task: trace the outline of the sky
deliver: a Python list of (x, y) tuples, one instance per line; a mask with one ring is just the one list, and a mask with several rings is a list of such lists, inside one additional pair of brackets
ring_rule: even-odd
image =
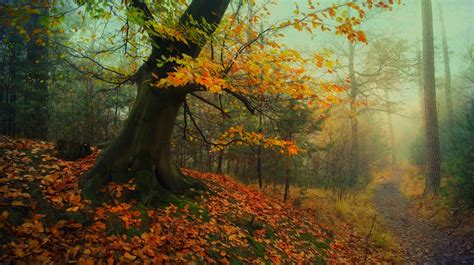
[[(440, 1), (433, 1), (433, 22), (435, 37), (435, 44), (438, 48), (441, 44), (441, 26), (439, 18), (439, 2), (443, 8), (448, 39), (448, 44), (451, 56), (453, 72), (460, 70), (463, 66), (462, 58), (467, 51), (468, 43), (474, 43), (474, 0), (444, 0)], [(362, 26), (367, 32), (367, 36), (370, 44), (370, 39), (376, 35), (382, 34), (405, 39), (414, 45), (421, 47), (421, 11), (420, 0), (402, 0), (402, 4), (393, 11), (369, 15), (373, 18)], [(323, 47), (330, 48), (330, 42), (334, 40), (334, 36), (326, 34), (318, 34), (318, 37), (311, 39), (309, 35), (304, 33), (299, 33), (292, 30), (286, 32), (285, 43), (293, 48), (308, 50), (312, 49), (317, 50)], [(292, 15), (296, 1), (303, 12), (308, 0), (278, 0), (276, 5), (271, 8), (272, 15), (268, 20), (269, 22), (276, 21), (286, 18)], [(313, 1), (321, 3), (321, 7), (325, 7), (324, 3), (335, 3), (336, 1), (324, 0), (326, 1)]]
[[(443, 9), (447, 35), (452, 75), (454, 84), (461, 73), (467, 66), (466, 55), (469, 45), (474, 45), (474, 0), (439, 0), (433, 2), (433, 21), (436, 55), (435, 61), (437, 78), (442, 78), (444, 74), (444, 68), (441, 50), (441, 26), (439, 14), (439, 6)], [(421, 21), (421, 0), (402, 0), (402, 4), (392, 11), (379, 12), (375, 14), (370, 14), (370, 19), (362, 25), (370, 45), (370, 41), (377, 36), (387, 36), (406, 40), (415, 47), (411, 50), (414, 57), (416, 49), (421, 49), (422, 32)], [(423, 124), (419, 118), (407, 118), (403, 116), (419, 117), (419, 87), (415, 84), (406, 82), (402, 93), (394, 96), (397, 101), (404, 101), (402, 116), (394, 116), (396, 140), (402, 147), (398, 150), (405, 155), (409, 152), (410, 143), (414, 141), (417, 134), (421, 132), (420, 128)], [(338, 42), (343, 44), (345, 40), (341, 37), (336, 37), (332, 34), (319, 34), (313, 39), (308, 33), (299, 33), (294, 30), (288, 30), (284, 41), (289, 47), (303, 51), (316, 51), (326, 48), (330, 49)], [(272, 15), (266, 19), (269, 23), (290, 17), (297, 1), (302, 12), (307, 4), (307, 0), (278, 0), (276, 5), (271, 8)], [(439, 104), (444, 104), (443, 97), (443, 89), (440, 85), (437, 89)], [(327, 0), (319, 1), (313, 0), (321, 3), (320, 7), (328, 6), (336, 1)]]

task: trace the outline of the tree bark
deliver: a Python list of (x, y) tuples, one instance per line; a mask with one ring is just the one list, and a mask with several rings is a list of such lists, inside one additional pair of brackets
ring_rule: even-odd
[[(288, 154), (285, 161), (285, 177), (284, 194), (283, 201), (286, 203), (289, 197), (290, 181), (290, 157)], [(290, 132), (288, 139), (290, 142), (292, 138), (292, 136)]]
[(219, 153), (218, 159), (217, 170), (216, 172), (219, 174), (220, 174), (224, 173), (222, 171), (224, 154), (224, 150), (221, 150)]
[(284, 194), (283, 201), (286, 203), (289, 197), (290, 179), (290, 165), (289, 156), (287, 156), (285, 162), (285, 177), (284, 190)]
[[(257, 155), (256, 153), (257, 159), (257, 175), (259, 187), (261, 190), (263, 186), (262, 173), (262, 146), (261, 144), (257, 146)], [(259, 133), (262, 133), (263, 131), (263, 116), (261, 112), (259, 114)]]
[[(97, 160), (95, 166), (82, 178), (81, 183), (82, 190), (85, 197), (94, 201), (100, 193), (99, 189), (109, 181), (123, 182), (135, 177), (138, 186), (137, 190), (142, 201), (147, 202), (163, 193), (183, 190), (194, 183), (185, 177), (171, 160), (171, 138), (175, 120), (187, 94), (193, 91), (186, 87), (154, 88), (152, 84), (156, 77), (163, 78), (178, 65), (171, 63), (166, 63), (160, 67), (156, 65), (156, 60), (163, 57), (178, 57), (184, 54), (195, 58), (199, 56), (204, 42), (188, 40), (189, 44), (161, 38), (151, 35), (154, 47), (150, 56), (145, 64), (141, 66), (136, 76), (138, 89), (137, 97), (130, 114), (119, 136), (101, 155)], [(212, 34), (220, 22), (229, 4), (229, 0), (222, 0), (211, 3), (205, 0), (193, 0), (179, 21), (179, 27), (184, 30), (194, 29), (206, 32), (207, 36)], [(153, 16), (144, 2), (137, 0), (131, 2), (143, 11), (146, 20), (153, 20)], [(204, 20), (208, 23), (204, 25), (195, 23)]]
[(171, 162), (170, 147), (171, 137), (174, 125), (179, 109), (184, 101), (186, 92), (172, 89), (157, 90), (151, 87), (151, 73), (145, 65), (140, 71), (140, 77), (138, 83), (138, 95), (129, 117), (117, 139), (108, 147), (98, 159), (93, 169), (89, 172), (83, 187), (84, 194), (89, 198), (95, 197), (100, 187), (110, 181), (123, 182), (134, 177), (141, 171), (145, 171), (155, 177), (157, 181), (151, 185), (159, 185), (168, 190), (176, 190), (185, 187), (184, 179), (176, 166)]
[(425, 194), (438, 194), (440, 186), (440, 154), (438, 130), (437, 111), (436, 101), (435, 78), (434, 53), (433, 27), (432, 16), (432, 9), (431, 0), (422, 0), (422, 15), (423, 37), (423, 54), (424, 68), (423, 72), (424, 88), (425, 125), (425, 130), (427, 141), (427, 174), (425, 184)]
[(421, 50), (417, 50), (417, 61), (419, 65), (416, 70), (416, 74), (418, 75), (416, 80), (417, 82), (418, 88), (418, 92), (420, 108), (420, 115), (421, 121), (425, 121), (425, 117), (424, 112), (425, 112), (424, 103), (424, 94), (423, 75), (423, 58)]

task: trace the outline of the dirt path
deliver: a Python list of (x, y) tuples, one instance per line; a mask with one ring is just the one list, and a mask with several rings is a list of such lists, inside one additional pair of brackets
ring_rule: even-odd
[(473, 244), (466, 241), (467, 239), (460, 238), (447, 231), (440, 230), (426, 220), (414, 214), (410, 209), (410, 204), (408, 200), (399, 190), (399, 183), (398, 183), (400, 172), (398, 172), (392, 179), (377, 188), (374, 198), (377, 209), (384, 218), (390, 228), (396, 236), (401, 245), (407, 252), (406, 260), (408, 262), (436, 264), (474, 264), (474, 249), (470, 248)]

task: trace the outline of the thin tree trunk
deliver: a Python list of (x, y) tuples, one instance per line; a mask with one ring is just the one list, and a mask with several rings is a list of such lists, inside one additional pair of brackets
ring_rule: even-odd
[(211, 148), (210, 144), (209, 146), (206, 147), (208, 151), (207, 154), (208, 157), (207, 162), (207, 171), (209, 172), (213, 172), (213, 167), (214, 163), (212, 153), (210, 152)]
[(349, 184), (350, 185), (356, 183), (359, 173), (359, 134), (357, 108), (356, 104), (357, 100), (358, 92), (358, 87), (356, 78), (355, 73), (354, 65), (355, 51), (355, 47), (353, 43), (349, 43), (349, 77), (351, 82), (350, 99), (350, 111), (351, 133), (350, 163)]
[[(285, 161), (285, 179), (284, 194), (283, 201), (286, 203), (289, 197), (290, 181), (290, 157), (288, 154)], [(288, 139), (290, 142), (292, 138), (292, 136), (290, 132)]]
[(390, 91), (386, 89), (385, 91), (386, 101), (386, 108), (388, 124), (389, 133), (391, 150), (391, 166), (392, 170), (396, 169), (398, 164), (396, 151), (395, 138), (393, 126), (392, 113), (392, 108), (390, 100)]
[(221, 150), (219, 153), (218, 159), (217, 172), (218, 174), (222, 174), (223, 160), (224, 154), (224, 150)]
[(423, 53), (424, 69), (423, 73), (424, 87), (425, 124), (425, 130), (427, 141), (427, 173), (425, 185), (425, 194), (438, 194), (440, 186), (440, 155), (438, 129), (435, 82), (434, 50), (433, 29), (431, 0), (422, 0), (422, 13), (423, 35)]
[[(41, 23), (40, 20), (48, 17), (48, 9), (42, 9), (40, 14), (35, 14), (31, 16), (29, 23), (29, 32), (32, 37), (26, 44), (28, 67), (28, 72), (27, 76), (31, 83), (32, 88), (25, 96), (35, 108), (29, 115), (31, 115), (29, 125), (25, 131), (26, 136), (39, 139), (47, 139), (48, 127), (48, 111), (46, 103), (48, 92), (49, 67), (48, 60), (48, 47), (47, 49), (48, 36), (46, 33), (46, 26)], [(39, 33), (32, 33), (36, 30), (39, 30)], [(45, 44), (41, 44), (43, 41)]]
[(418, 65), (416, 74), (418, 75), (417, 79), (418, 91), (419, 98), (420, 102), (419, 101), (420, 107), (420, 116), (422, 121), (426, 120), (425, 119), (424, 111), (424, 94), (423, 75), (423, 58), (421, 50), (417, 50), (417, 62), (420, 64)]
[(290, 160), (289, 162), (290, 157), (288, 155), (285, 160), (285, 175), (284, 190), (284, 194), (283, 201), (286, 203), (289, 197), (290, 181)]
[(10, 58), (10, 65), (9, 82), (8, 86), (9, 90), (9, 95), (7, 99), (8, 113), (8, 119), (7, 123), (8, 125), (7, 134), (10, 136), (17, 136), (16, 114), (17, 102), (17, 86), (15, 86), (15, 82), (17, 82), (16, 73), (17, 69), (16, 68), (16, 63), (17, 58), (16, 53), (16, 49), (13, 49)]
[[(259, 187), (261, 190), (263, 186), (262, 173), (262, 145), (258, 145), (257, 150), (257, 175)], [(261, 112), (259, 114), (259, 133), (262, 133), (263, 129), (263, 116)]]
[(226, 160), (226, 174), (231, 175), (231, 161), (232, 161), (230, 157), (227, 157)]
[[(454, 115), (451, 88), (451, 74), (449, 57), (449, 53), (447, 40), (445, 24), (442, 6), (439, 4), (439, 15), (441, 23), (442, 29), (442, 37), (443, 57), (444, 61), (445, 81), (444, 79), (445, 96), (447, 112), (448, 129), (451, 133), (454, 125)], [(449, 136), (452, 137), (452, 135)]]

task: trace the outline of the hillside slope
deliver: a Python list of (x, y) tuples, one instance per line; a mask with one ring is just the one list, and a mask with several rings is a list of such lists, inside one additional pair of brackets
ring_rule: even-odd
[(21, 262), (34, 263), (54, 263), (77, 262), (83, 264), (129, 262), (139, 263), (150, 262), (160, 263), (164, 262), (231, 263), (320, 263), (361, 262), (365, 255), (361, 251), (369, 251), (369, 262), (376, 262), (370, 255), (372, 249), (364, 250), (364, 240), (347, 232), (340, 239), (331, 237), (335, 234), (316, 222), (317, 214), (309, 209), (304, 211), (265, 195), (253, 188), (239, 183), (230, 177), (184, 169), (184, 173), (202, 181), (207, 188), (200, 190), (192, 189), (185, 194), (163, 196), (162, 200), (152, 205), (142, 205), (133, 199), (134, 183), (117, 184), (112, 182), (104, 191), (109, 197), (100, 207), (92, 208), (88, 201), (82, 199), (78, 187), (78, 177), (92, 166), (97, 155), (97, 150), (89, 157), (71, 162), (54, 157), (54, 144), (24, 139), (0, 138), (0, 261), (5, 264)]

